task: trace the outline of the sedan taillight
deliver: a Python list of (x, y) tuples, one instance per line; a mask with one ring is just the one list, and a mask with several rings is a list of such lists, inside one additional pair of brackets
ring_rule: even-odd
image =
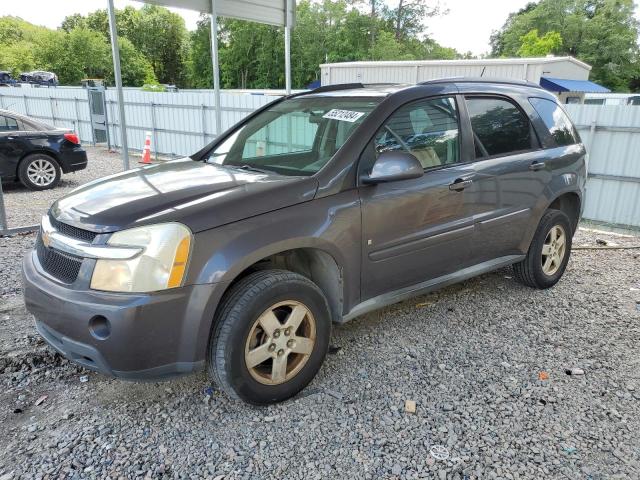
[(65, 133), (64, 136), (64, 138), (72, 143), (79, 145), (80, 145), (80, 140), (78, 135), (74, 133)]

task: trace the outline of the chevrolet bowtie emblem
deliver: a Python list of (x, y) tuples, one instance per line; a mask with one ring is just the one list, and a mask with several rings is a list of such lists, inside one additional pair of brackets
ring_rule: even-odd
[(43, 230), (41, 235), (42, 241), (45, 247), (49, 248), (50, 246), (50, 241), (51, 241), (49, 232)]

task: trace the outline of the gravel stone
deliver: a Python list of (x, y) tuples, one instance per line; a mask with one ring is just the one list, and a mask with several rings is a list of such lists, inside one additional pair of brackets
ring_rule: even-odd
[[(299, 396), (281, 404), (259, 408), (231, 400), (212, 387), (204, 372), (164, 382), (131, 383), (92, 373), (63, 359), (41, 340), (22, 304), (19, 260), (33, 244), (33, 234), (0, 238), (0, 479), (83, 478), (163, 478), (274, 479), (357, 478), (520, 479), (563, 478), (573, 479), (638, 478), (640, 474), (638, 353), (640, 341), (640, 313), (636, 308), (640, 250), (575, 250), (564, 277), (552, 290), (533, 290), (515, 282), (507, 268), (369, 314), (334, 328), (331, 343), (337, 355), (329, 355), (317, 378)], [(51, 191), (49, 199), (32, 208), (29, 194), (18, 189), (7, 194), (15, 222), (35, 221), (62, 190)], [(622, 246), (640, 243), (640, 239), (579, 230), (573, 244), (596, 246), (596, 237)], [(435, 445), (445, 445), (451, 456), (440, 462), (428, 452)], [(99, 166), (104, 175), (118, 169), (118, 156), (104, 153), (113, 167)], [(415, 414), (407, 415), (402, 407), (405, 398), (421, 405)], [(575, 366), (588, 373), (576, 379), (564, 373)], [(537, 379), (540, 371), (549, 373), (547, 381)], [(49, 396), (42, 405), (33, 405), (43, 395)], [(78, 378), (86, 375), (91, 381), (82, 384)], [(99, 164), (92, 154), (90, 166)]]

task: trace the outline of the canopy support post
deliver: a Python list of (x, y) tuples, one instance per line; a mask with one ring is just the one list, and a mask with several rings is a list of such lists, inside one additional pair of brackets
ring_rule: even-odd
[(216, 127), (216, 137), (222, 133), (222, 126), (220, 84), (219, 64), (218, 43), (218, 28), (217, 19), (216, 0), (211, 0), (211, 44), (212, 68), (214, 91), (215, 109)]
[(119, 51), (117, 36), (117, 30), (114, 5), (113, 0), (108, 0), (108, 10), (110, 33), (114, 68), (114, 72), (118, 101), (120, 126), (122, 149), (121, 153), (124, 171), (129, 169), (129, 157), (125, 113), (124, 99), (122, 87), (121, 69)]
[(292, 21), (290, 13), (289, 2), (292, 0), (285, 0), (285, 68), (285, 84), (286, 94), (289, 95), (291, 94), (291, 60), (290, 56), (291, 54), (290, 50), (291, 36), (291, 25)]

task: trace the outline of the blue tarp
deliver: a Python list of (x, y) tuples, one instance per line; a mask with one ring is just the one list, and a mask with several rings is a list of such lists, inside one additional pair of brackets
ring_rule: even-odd
[(570, 92), (593, 93), (609, 93), (610, 90), (594, 82), (582, 80), (575, 80), (545, 77), (541, 77), (540, 84), (543, 88), (553, 92)]

